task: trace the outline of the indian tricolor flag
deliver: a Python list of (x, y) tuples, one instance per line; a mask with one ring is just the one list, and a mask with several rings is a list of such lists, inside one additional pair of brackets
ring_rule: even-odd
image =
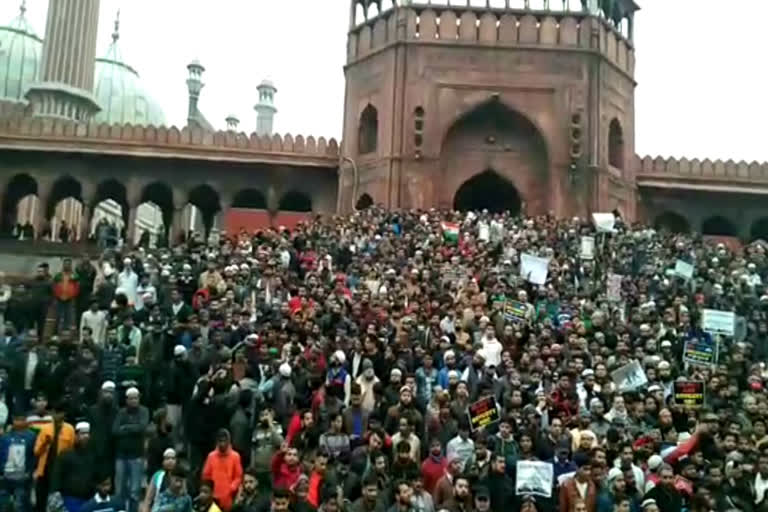
[(459, 238), (459, 226), (457, 223), (447, 222), (442, 222), (441, 225), (443, 231), (444, 241), (452, 243), (457, 243)]

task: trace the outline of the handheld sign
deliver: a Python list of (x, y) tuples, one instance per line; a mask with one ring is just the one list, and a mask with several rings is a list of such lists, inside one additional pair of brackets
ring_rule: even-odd
[(690, 337), (685, 340), (683, 356), (683, 361), (689, 364), (703, 366), (712, 366), (717, 364), (719, 344), (717, 340), (707, 333), (700, 333), (703, 335), (696, 337)]
[(524, 321), (526, 312), (525, 304), (517, 301), (507, 301), (504, 305), (503, 312), (505, 321), (515, 323)]
[(699, 408), (704, 405), (705, 393), (705, 383), (701, 381), (674, 381), (674, 399), (676, 403), (684, 406), (687, 408)]
[(595, 238), (591, 236), (582, 236), (581, 238), (580, 255), (581, 259), (590, 260), (594, 259)]
[(540, 285), (544, 285), (547, 279), (549, 263), (549, 259), (535, 256), (524, 252), (521, 256), (520, 275), (522, 277), (534, 284)]
[(724, 311), (709, 309), (704, 309), (702, 315), (702, 329), (707, 332), (715, 334), (721, 334), (727, 336), (733, 336), (735, 328), (735, 313), (733, 312)]
[(617, 387), (618, 392), (622, 393), (626, 392), (630, 392), (643, 387), (648, 383), (647, 377), (640, 363), (636, 361), (632, 361), (632, 362), (622, 367), (615, 370), (611, 373), (612, 378)]
[(471, 430), (474, 432), (480, 428), (485, 427), (499, 421), (501, 416), (498, 406), (494, 397), (490, 396), (482, 399), (470, 405), (468, 409), (468, 415), (469, 417)]
[(523, 495), (535, 495), (547, 498), (551, 497), (552, 493), (554, 473), (552, 464), (547, 462), (535, 461), (518, 461), (516, 465), (516, 493), (518, 496)]
[(692, 278), (694, 270), (693, 265), (689, 263), (679, 259), (676, 262), (674, 274), (687, 280)]

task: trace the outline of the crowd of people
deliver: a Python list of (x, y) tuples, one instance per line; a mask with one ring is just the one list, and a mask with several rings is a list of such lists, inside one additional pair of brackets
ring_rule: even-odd
[[(768, 511), (768, 335), (765, 246), (756, 243), (736, 250), (692, 235), (657, 231), (616, 220), (611, 228), (598, 230), (592, 219), (512, 216), (485, 212), (387, 211), (373, 207), (347, 216), (320, 217), (292, 228), (193, 238), (171, 248), (106, 249), (99, 259), (65, 260), (56, 272), (41, 264), (34, 278), (0, 286), (0, 427), (0, 507), (21, 512), (310, 512), (452, 512), (521, 511), (593, 512)], [(713, 329), (704, 311), (718, 311), (719, 327)]]

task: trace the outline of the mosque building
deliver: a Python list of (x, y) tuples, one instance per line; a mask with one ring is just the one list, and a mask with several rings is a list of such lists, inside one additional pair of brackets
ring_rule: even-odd
[[(93, 98), (99, 109), (89, 121), (114, 125), (152, 126), (159, 127), (168, 125), (162, 108), (146, 89), (142, 82), (138, 71), (123, 58), (120, 45), (120, 25), (118, 12), (108, 48), (103, 55), (94, 59)], [(6, 25), (0, 25), (0, 103), (13, 104), (22, 109), (30, 107), (27, 94), (40, 80), (44, 42), (27, 19), (26, 0), (22, 0), (17, 16)], [(74, 197), (66, 197), (54, 205), (50, 223), (51, 239), (56, 239), (62, 221), (71, 227), (73, 233), (93, 235), (98, 224), (105, 221), (116, 225), (121, 231), (125, 223), (121, 205), (113, 199), (105, 199), (96, 205), (89, 226), (83, 226), (83, 204)], [(277, 89), (272, 82), (265, 80), (257, 86), (259, 101), (254, 108), (257, 113), (257, 131), (259, 135), (271, 136), (276, 112), (274, 99)], [(188, 125), (214, 130), (198, 107), (203, 67), (197, 60), (187, 66), (191, 76), (187, 82), (189, 97)], [(136, 217), (136, 237), (146, 230), (154, 241), (165, 229), (161, 209), (150, 201), (139, 205)], [(16, 223), (23, 225), (27, 222), (34, 223), (39, 208), (37, 195), (30, 194), (19, 201)], [(195, 208), (189, 206), (184, 213), (184, 225), (191, 229), (200, 228), (203, 220)], [(228, 130), (236, 130), (239, 122), (233, 115), (226, 119)]]

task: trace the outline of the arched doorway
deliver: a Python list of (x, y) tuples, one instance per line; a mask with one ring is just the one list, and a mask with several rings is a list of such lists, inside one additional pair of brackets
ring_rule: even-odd
[(68, 242), (78, 239), (81, 230), (83, 210), (82, 205), (82, 188), (80, 183), (72, 177), (67, 176), (59, 179), (54, 183), (45, 213), (47, 224), (44, 228), (45, 232), (40, 234), (53, 241)]
[(510, 212), (513, 216), (519, 215), (521, 208), (521, 201), (517, 190), (513, 184), (492, 170), (486, 170), (463, 183), (459, 188), (454, 197), (453, 208), (460, 211), (481, 210), (487, 210), (492, 213)]
[[(520, 213), (523, 198), (527, 204), (527, 211), (535, 214), (546, 213), (560, 194), (556, 180), (550, 180), (547, 145), (540, 131), (528, 118), (504, 104), (500, 99), (495, 98), (484, 102), (457, 120), (447, 131), (441, 147), (441, 174), (432, 184), (434, 196), (441, 207), (457, 206), (463, 209), (480, 206), (497, 211), (509, 209), (514, 213)], [(482, 201), (471, 198), (464, 190), (486, 190), (491, 196)], [(508, 199), (494, 189), (494, 185), (512, 194)], [(472, 179), (477, 173), (477, 180)]]
[(364, 193), (358, 199), (355, 206), (356, 210), (362, 210), (366, 209), (370, 207), (374, 204), (372, 197), (368, 194)]
[(312, 212), (312, 202), (310, 197), (299, 191), (292, 190), (284, 194), (279, 203), (279, 211), (305, 212)]
[(702, 234), (712, 236), (726, 236), (733, 237), (737, 236), (737, 230), (734, 224), (728, 219), (722, 216), (713, 216), (706, 219), (702, 224)]
[(233, 199), (232, 208), (258, 209), (266, 209), (267, 207), (265, 195), (260, 191), (256, 189), (245, 189), (238, 192)]
[(622, 170), (624, 169), (624, 139), (623, 130), (618, 120), (614, 118), (610, 123), (609, 128), (608, 150), (609, 154), (609, 165), (615, 168)]
[(763, 217), (758, 219), (753, 222), (750, 231), (750, 241), (761, 240), (768, 241), (768, 217)]
[(666, 211), (656, 217), (654, 224), (654, 228), (658, 230), (666, 230), (672, 233), (681, 234), (685, 234), (690, 232), (690, 226), (686, 218), (679, 214), (671, 211)]
[(93, 205), (91, 225), (87, 234), (88, 238), (96, 241), (100, 247), (114, 247), (119, 239), (120, 235), (127, 221), (128, 211), (126, 187), (116, 180), (110, 179), (100, 183), (97, 187)]
[(2, 212), (2, 231), (3, 235), (9, 235), (17, 223), (23, 225), (28, 224), (34, 224), (34, 217), (37, 206), (37, 201), (38, 185), (35, 179), (27, 174), (17, 174), (10, 179), (6, 187), (3, 199)]
[(206, 240), (212, 229), (216, 228), (215, 223), (216, 215), (221, 209), (219, 197), (218, 193), (209, 185), (201, 185), (192, 189), (189, 194), (189, 202), (183, 215), (185, 229), (200, 233)]
[(128, 226), (125, 235), (127, 244), (134, 245), (138, 243), (145, 244), (157, 243), (159, 245), (163, 245), (168, 241), (168, 237), (173, 220), (174, 210), (173, 192), (169, 186), (162, 182), (153, 182), (144, 187), (141, 196), (141, 201), (137, 209), (135, 222), (135, 226)]

